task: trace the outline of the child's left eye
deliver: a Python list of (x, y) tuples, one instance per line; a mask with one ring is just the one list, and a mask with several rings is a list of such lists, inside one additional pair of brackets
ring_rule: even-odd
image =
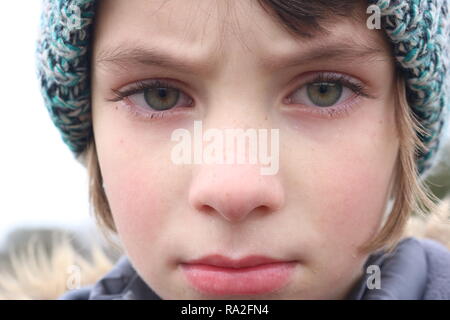
[(296, 90), (285, 100), (287, 104), (293, 104), (298, 106), (298, 108), (310, 113), (315, 114), (323, 115), (331, 118), (336, 117), (344, 113), (348, 113), (351, 107), (357, 102), (357, 98), (361, 96), (370, 97), (363, 84), (348, 76), (341, 74), (329, 73), (331, 72), (318, 73), (320, 74)]
[(305, 105), (311, 104), (315, 106), (324, 107), (329, 107), (347, 99), (352, 93), (352, 91), (340, 83), (324, 82), (317, 82), (313, 83), (310, 83), (302, 87), (291, 99), (294, 100), (303, 100)]

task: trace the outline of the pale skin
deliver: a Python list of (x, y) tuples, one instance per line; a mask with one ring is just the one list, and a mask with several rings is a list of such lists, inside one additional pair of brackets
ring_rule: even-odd
[[(331, 33), (308, 40), (292, 37), (254, 1), (232, 1), (229, 8), (217, 2), (193, 0), (151, 1), (102, 1), (96, 19), (92, 74), (92, 99), (94, 134), (105, 190), (121, 242), (130, 260), (145, 282), (163, 299), (215, 299), (190, 287), (180, 270), (180, 261), (197, 258), (214, 252), (237, 258), (251, 253), (297, 262), (293, 278), (281, 290), (263, 295), (227, 296), (219, 298), (270, 299), (343, 299), (363, 272), (362, 267), (368, 256), (357, 249), (373, 236), (380, 226), (391, 184), (399, 146), (394, 114), (394, 66), (379, 32), (367, 29), (364, 23), (345, 19), (334, 23)], [(178, 128), (191, 128), (194, 120), (202, 120), (204, 128), (278, 128), (280, 132), (280, 151), (279, 170), (276, 175), (261, 176), (258, 165), (174, 165), (170, 158), (172, 131)], [(173, 108), (164, 117), (148, 118), (132, 115), (123, 103), (106, 100), (114, 97), (112, 89), (120, 90), (136, 82), (162, 78), (168, 80), (194, 101), (191, 108)], [(319, 108), (303, 98), (302, 103), (288, 104), (284, 99), (305, 85), (318, 72), (342, 73), (364, 85), (371, 97), (357, 96), (347, 87), (347, 98), (335, 106), (353, 106), (336, 119), (313, 112)], [(196, 62), (205, 65), (190, 72), (135, 63), (122, 59), (119, 66), (104, 58), (107, 51), (117, 47), (138, 47), (143, 48), (155, 47), (186, 63)], [(357, 50), (371, 46), (379, 49), (368, 54), (315, 56), (297, 65), (284, 68), (276, 64), (291, 56), (309, 55), (316, 48), (330, 48), (334, 45), (349, 49), (349, 39)], [(141, 111), (147, 110), (140, 93), (132, 99), (139, 102)]]

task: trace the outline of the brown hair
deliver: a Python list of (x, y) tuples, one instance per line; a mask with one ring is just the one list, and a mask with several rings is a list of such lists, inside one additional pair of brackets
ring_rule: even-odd
[[(419, 177), (416, 164), (416, 158), (419, 151), (426, 149), (416, 133), (420, 132), (423, 136), (427, 134), (412, 112), (407, 101), (405, 87), (405, 81), (397, 71), (396, 84), (395, 115), (400, 144), (392, 191), (393, 206), (386, 221), (380, 227), (376, 235), (360, 248), (362, 252), (369, 252), (382, 247), (392, 250), (402, 235), (409, 216), (414, 213), (422, 215), (436, 210), (437, 199)], [(354, 13), (357, 6), (367, 1), (341, 0), (317, 0), (313, 1), (299, 0), (284, 1), (280, 0), (257, 0), (260, 4), (269, 14), (277, 19), (290, 32), (302, 37), (311, 37), (314, 32), (328, 32), (318, 24), (324, 20), (342, 17), (358, 18)], [(84, 153), (89, 175), (89, 197), (97, 223), (110, 241), (109, 233), (117, 233), (104, 189), (94, 141), (92, 139)]]
[(427, 132), (416, 118), (407, 101), (404, 79), (398, 72), (396, 77), (395, 112), (396, 125), (400, 143), (393, 188), (394, 204), (385, 223), (376, 236), (367, 243), (361, 247), (362, 251), (369, 252), (384, 246), (391, 252), (394, 247), (403, 234), (408, 218), (413, 214), (426, 215), (437, 210), (437, 198), (419, 176), (416, 159), (420, 150), (426, 150), (425, 144), (419, 139), (418, 132), (425, 136)]
[(357, 9), (365, 5), (366, 1), (361, 0), (357, 1), (353, 0), (292, 0), (288, 1), (284, 0), (257, 0), (260, 5), (270, 16), (274, 18), (290, 33), (297, 36), (309, 38), (318, 33), (327, 33), (328, 31), (322, 22), (333, 22), (342, 18), (350, 18), (356, 20), (363, 18)]

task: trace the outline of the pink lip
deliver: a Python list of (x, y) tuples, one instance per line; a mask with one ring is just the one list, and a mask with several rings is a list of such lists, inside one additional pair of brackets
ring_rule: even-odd
[(237, 260), (230, 259), (220, 255), (211, 255), (203, 258), (186, 262), (181, 264), (182, 270), (188, 281), (191, 285), (202, 293), (216, 295), (237, 295), (260, 294), (272, 292), (281, 288), (287, 284), (294, 270), (296, 262), (290, 261), (283, 261), (261, 256), (250, 256)]

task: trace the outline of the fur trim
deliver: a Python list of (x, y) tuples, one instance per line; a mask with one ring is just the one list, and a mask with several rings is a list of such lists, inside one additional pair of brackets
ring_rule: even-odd
[(429, 238), (438, 241), (450, 249), (450, 196), (448, 196), (440, 202), (435, 212), (428, 217), (418, 216), (412, 216), (409, 220), (404, 233), (404, 237), (410, 236), (420, 238)]
[(17, 252), (10, 253), (9, 257), (11, 270), (3, 270), (0, 274), (0, 299), (31, 299), (35, 300), (56, 299), (65, 292), (71, 289), (75, 289), (95, 282), (113, 267), (114, 261), (106, 255), (105, 251), (96, 244), (91, 250), (90, 255), (90, 259), (84, 256), (76, 250), (72, 242), (66, 237), (52, 241), (50, 253), (45, 247), (45, 244), (41, 241), (29, 241), (25, 250)]

